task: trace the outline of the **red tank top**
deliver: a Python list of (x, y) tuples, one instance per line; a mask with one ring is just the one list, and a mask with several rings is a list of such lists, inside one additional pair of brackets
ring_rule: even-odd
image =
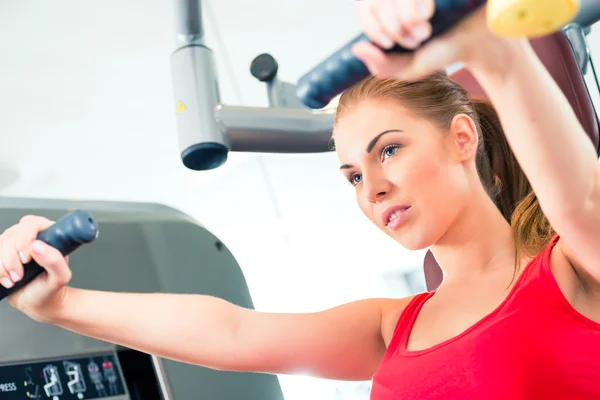
[(428, 292), (415, 296), (399, 318), (394, 334), (380, 366), (372, 380), (371, 400), (394, 400), (433, 399), (456, 400), (585, 399), (600, 400), (600, 324), (585, 317), (574, 309), (562, 293), (550, 269), (550, 251), (559, 238), (555, 238), (545, 250), (528, 264), (507, 297), (498, 308), (459, 335), (425, 350), (407, 351), (406, 345), (410, 330), (422, 306), (434, 293)]

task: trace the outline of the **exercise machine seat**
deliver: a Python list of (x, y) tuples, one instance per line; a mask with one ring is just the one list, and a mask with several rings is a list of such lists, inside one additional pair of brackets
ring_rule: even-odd
[[(598, 118), (584, 79), (569, 41), (561, 31), (551, 35), (531, 40), (532, 46), (540, 59), (568, 100), (582, 125), (597, 150), (599, 149), (600, 136)], [(431, 291), (436, 289), (442, 281), (443, 273), (432, 254), (429, 250), (424, 257), (424, 271), (427, 289)], [(453, 79), (464, 87), (471, 97), (488, 98), (485, 92), (470, 72), (463, 68), (451, 75)]]

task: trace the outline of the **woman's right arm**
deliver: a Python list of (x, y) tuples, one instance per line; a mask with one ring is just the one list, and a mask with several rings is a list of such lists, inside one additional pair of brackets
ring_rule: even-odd
[(291, 314), (258, 312), (240, 307), (221, 299), (205, 295), (153, 293), (149, 294), (102, 292), (67, 287), (71, 274), (66, 259), (55, 249), (35, 240), (36, 234), (53, 223), (40, 217), (27, 217), (0, 236), (0, 255), (4, 268), (0, 268), (0, 280), (14, 271), (22, 277), (22, 266), (18, 255), (21, 250), (27, 259), (32, 258), (47, 271), (8, 298), (11, 305), (38, 321), (53, 324), (77, 333), (166, 358), (219, 370), (289, 374), (304, 374), (338, 380), (370, 380), (387, 348), (382, 335), (382, 326), (389, 327), (388, 316), (402, 309), (408, 299), (373, 299), (357, 301), (319, 312)]
[(381, 312), (383, 304), (391, 300), (378, 299), (362, 300), (319, 312), (291, 314), (281, 313), (264, 313), (242, 308), (218, 298), (202, 295), (112, 293), (68, 288), (61, 311), (54, 316), (50, 323), (81, 334), (167, 358), (220, 370), (288, 374), (304, 374), (339, 380), (370, 380), (380, 362), (386, 347), (381, 334)]

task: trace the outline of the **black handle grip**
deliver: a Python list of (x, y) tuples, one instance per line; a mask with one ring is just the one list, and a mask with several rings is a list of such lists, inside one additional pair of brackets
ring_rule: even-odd
[[(370, 75), (366, 66), (358, 59), (354, 55), (351, 50), (352, 46), (359, 41), (372, 42), (362, 33), (300, 78), (297, 85), (297, 96), (308, 108), (319, 109), (325, 107), (336, 96), (348, 88), (354, 85)], [(435, 12), (430, 21), (432, 32), (430, 39), (442, 33), (455, 25), (472, 11), (484, 4), (487, 0), (435, 0)], [(385, 52), (409, 52), (414, 51), (397, 46)]]
[[(81, 210), (76, 210), (61, 218), (53, 225), (47, 229), (38, 233), (37, 239), (44, 242), (60, 251), (64, 257), (71, 253), (84, 244), (90, 243), (98, 237), (98, 227), (97, 223), (89, 213)], [(24, 275), (22, 279), (9, 289), (0, 285), (0, 301), (36, 278), (44, 269), (33, 260), (24, 266)]]

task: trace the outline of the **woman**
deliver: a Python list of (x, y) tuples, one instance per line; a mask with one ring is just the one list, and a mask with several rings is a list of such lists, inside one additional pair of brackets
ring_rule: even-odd
[[(372, 399), (444, 398), (449, 399), (600, 398), (600, 245), (600, 172), (593, 147), (564, 97), (525, 40), (495, 38), (486, 29), (483, 7), (445, 36), (428, 43), (411, 56), (387, 56), (373, 45), (359, 44), (354, 50), (376, 76), (347, 91), (341, 98), (333, 133), (342, 173), (355, 188), (357, 203), (371, 221), (408, 249), (430, 248), (444, 271), (444, 280), (437, 291), (400, 299), (368, 299), (309, 314), (274, 314), (245, 310), (220, 299), (198, 295), (106, 293), (67, 287), (71, 274), (65, 259), (55, 250), (33, 239), (53, 222), (30, 215), (0, 236), (1, 281), (9, 286), (22, 275), (22, 263), (34, 259), (48, 271), (9, 298), (11, 304), (35, 320), (168, 358), (222, 370), (285, 373), (299, 372), (340, 380), (373, 380)], [(384, 48), (395, 42), (411, 47), (424, 40), (431, 30), (427, 22), (433, 11), (433, 1), (360, 1), (360, 15), (367, 35)], [(499, 114), (487, 102), (468, 100), (463, 90), (437, 69), (458, 61), (465, 62), (490, 96)]]

